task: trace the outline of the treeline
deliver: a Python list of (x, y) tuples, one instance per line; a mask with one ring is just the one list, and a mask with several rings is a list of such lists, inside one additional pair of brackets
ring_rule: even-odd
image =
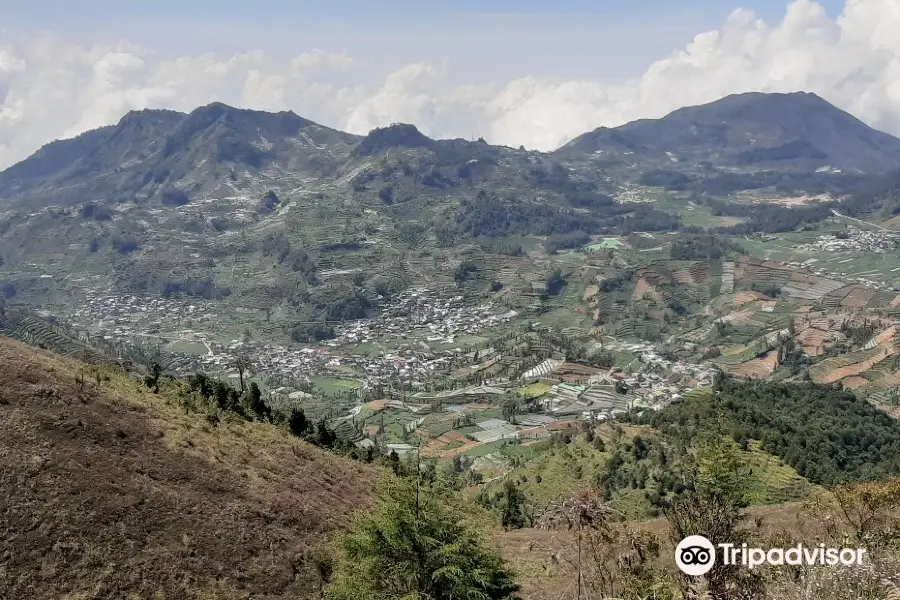
[(694, 260), (717, 259), (721, 258), (729, 252), (734, 252), (740, 254), (744, 253), (743, 249), (737, 244), (721, 237), (709, 234), (701, 235), (681, 235), (675, 238), (670, 247), (670, 257), (675, 260)]
[(900, 168), (882, 176), (863, 181), (853, 189), (851, 194), (842, 203), (842, 210), (848, 214), (857, 217), (869, 215), (880, 211), (884, 217), (890, 217), (900, 213)]
[(872, 178), (862, 175), (839, 173), (798, 173), (779, 171), (760, 171), (749, 173), (717, 172), (705, 175), (695, 175), (669, 169), (657, 169), (644, 172), (638, 180), (644, 185), (664, 188), (671, 191), (687, 192), (698, 195), (728, 196), (741, 191), (771, 188), (777, 192), (788, 195), (806, 194), (813, 195), (828, 193), (839, 195), (852, 193)]
[(482, 189), (475, 198), (462, 200), (459, 211), (452, 217), (436, 224), (435, 229), (439, 238), (451, 239), (464, 237), (473, 238), (491, 238), (520, 235), (556, 235), (582, 232), (586, 234), (609, 233), (629, 234), (635, 231), (668, 231), (678, 229), (680, 221), (677, 217), (645, 205), (627, 205), (602, 203), (588, 213), (580, 212), (570, 208), (503, 198), (495, 194), (486, 193)]
[(817, 203), (800, 206), (788, 207), (773, 203), (743, 204), (728, 202), (706, 197), (694, 197), (693, 202), (708, 206), (712, 215), (719, 216), (738, 217), (744, 219), (743, 223), (719, 229), (719, 231), (741, 235), (756, 233), (774, 233), (792, 231), (803, 225), (820, 222), (832, 216), (831, 209), (840, 206), (831, 202)]
[(834, 386), (809, 383), (743, 382), (724, 377), (716, 393), (674, 404), (648, 418), (650, 423), (667, 434), (686, 441), (693, 439), (712, 424), (722, 421), (738, 443), (745, 447), (749, 440), (760, 440), (763, 450), (779, 457), (810, 481), (826, 485), (867, 480), (878, 480), (900, 473), (900, 423), (852, 393)]
[[(253, 381), (242, 390), (220, 380), (212, 378), (202, 373), (198, 373), (181, 380), (168, 378), (170, 386), (174, 386), (175, 394), (186, 408), (206, 412), (208, 422), (212, 425), (218, 425), (224, 415), (231, 415), (243, 420), (269, 423), (284, 428), (294, 436), (307, 442), (345, 457), (368, 463), (376, 463), (388, 467), (397, 475), (405, 476), (415, 471), (409, 463), (401, 461), (396, 453), (385, 454), (374, 447), (360, 448), (348, 441), (340, 439), (324, 418), (312, 419), (300, 407), (294, 407), (288, 411), (274, 411), (265, 401), (257, 384)], [(154, 364), (145, 380), (147, 387), (158, 393), (163, 382), (162, 369)]]
[(577, 231), (570, 233), (553, 235), (548, 237), (545, 241), (544, 245), (545, 251), (549, 254), (553, 254), (561, 250), (564, 250), (583, 247), (590, 242), (592, 236), (582, 231)]

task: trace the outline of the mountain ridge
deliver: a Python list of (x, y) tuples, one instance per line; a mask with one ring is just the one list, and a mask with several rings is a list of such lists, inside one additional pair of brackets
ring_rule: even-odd
[[(208, 168), (210, 163), (263, 170), (274, 165), (317, 177), (338, 177), (349, 164), (394, 148), (439, 150), (452, 145), (465, 152), (479, 142), (429, 138), (414, 125), (398, 124), (376, 128), (363, 137), (317, 124), (290, 111), (270, 112), (237, 108), (215, 102), (186, 113), (162, 109), (148, 109), (128, 112), (118, 123), (86, 132), (74, 138), (49, 142), (31, 156), (0, 172), (0, 199), (35, 193), (45, 197), (53, 186), (84, 185), (77, 179), (91, 176), (111, 179), (117, 191), (141, 190), (145, 196), (160, 192), (141, 188), (178, 183), (193, 169)], [(567, 161), (596, 160), (660, 163), (681, 168), (713, 164), (721, 167), (819, 169), (827, 167), (865, 173), (884, 173), (900, 167), (900, 139), (873, 128), (816, 95), (805, 92), (782, 94), (754, 92), (730, 95), (714, 102), (677, 109), (659, 119), (639, 119), (614, 128), (600, 127), (579, 136), (552, 152), (525, 152)], [(141, 170), (142, 179), (124, 181), (109, 171), (130, 173)], [(503, 153), (519, 151), (503, 146), (480, 142), (484, 147)], [(85, 194), (99, 191), (88, 185)]]
[[(0, 173), (0, 248), (13, 286), (35, 298), (57, 297), (61, 286), (80, 290), (87, 275), (127, 293), (184, 289), (218, 300), (254, 297), (253, 306), (279, 306), (279, 319), (311, 320), (312, 316), (338, 311), (329, 304), (347, 292), (348, 274), (363, 269), (372, 287), (386, 278), (405, 286), (411, 274), (385, 261), (384, 247), (398, 253), (437, 252), (458, 259), (465, 246), (491, 238), (571, 236), (547, 242), (574, 245), (587, 236), (627, 235), (634, 232), (672, 232), (683, 228), (687, 220), (676, 205), (688, 196), (723, 198), (742, 190), (765, 188), (792, 195), (844, 194), (855, 177), (818, 172), (824, 160), (817, 139), (796, 141), (775, 123), (772, 146), (794, 154), (774, 169), (756, 159), (737, 169), (731, 159), (748, 150), (747, 144), (715, 147), (706, 135), (687, 149), (688, 159), (675, 163), (654, 140), (660, 121), (645, 121), (603, 132), (620, 146), (611, 159), (598, 159), (591, 149), (547, 154), (461, 139), (433, 140), (410, 124), (396, 124), (356, 136), (325, 127), (288, 111), (273, 113), (240, 109), (215, 102), (185, 114), (162, 110), (133, 111), (116, 124), (48, 145), (33, 157)], [(839, 124), (850, 118), (820, 99), (802, 94), (773, 97), (758, 94), (733, 97), (725, 103), (749, 104), (772, 102), (821, 107), (810, 119)], [(787, 226), (831, 213), (817, 204), (799, 216), (796, 209), (774, 220)], [(670, 122), (663, 127), (677, 138), (686, 129)], [(449, 273), (417, 272), (423, 280), (448, 277)], [(868, 135), (871, 129), (852, 121), (852, 131)], [(341, 284), (320, 285), (338, 271)], [(758, 215), (745, 228), (767, 220)], [(645, 130), (642, 137), (628, 133), (636, 128)], [(695, 106), (687, 114), (712, 110)], [(877, 140), (900, 141), (878, 133)]]
[(885, 173), (900, 166), (900, 139), (871, 127), (849, 113), (839, 109), (814, 93), (798, 92), (782, 94), (751, 92), (731, 95), (710, 103), (679, 108), (658, 119), (641, 119), (613, 128), (601, 127), (577, 137), (553, 153), (564, 158), (580, 154), (637, 154), (658, 160), (699, 164), (715, 159), (721, 165), (740, 167), (761, 167), (786, 166), (809, 170), (825, 167), (872, 173)]

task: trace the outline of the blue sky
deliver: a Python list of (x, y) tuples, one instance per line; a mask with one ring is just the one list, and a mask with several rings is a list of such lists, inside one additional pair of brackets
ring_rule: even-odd
[[(5, 19), (10, 18), (19, 23), (21, 18), (33, 24), (46, 24), (53, 27), (55, 21), (62, 23), (75, 21), (160, 18), (170, 20), (182, 19), (196, 21), (240, 20), (249, 23), (263, 23), (271, 25), (301, 17), (315, 21), (327, 20), (340, 21), (395, 19), (399, 17), (426, 19), (464, 13), (546, 14), (599, 15), (618, 19), (638, 16), (650, 18), (681, 12), (710, 14), (721, 16), (742, 5), (768, 17), (779, 17), (787, 4), (784, 0), (748, 0), (742, 3), (731, 0), (645, 0), (626, 2), (619, 0), (513, 0), (501, 1), (455, 0), (451, 2), (426, 2), (414, 0), (330, 0), (324, 1), (288, 0), (158, 0), (153, 2), (124, 0), (1, 0), (0, 5)], [(828, 0), (819, 3), (835, 13), (840, 10), (843, 2)]]
[[(779, 21), (788, 3), (784, 0), (637, 0), (558, 0), (550, 2), (534, 0), (426, 2), (411, 0), (331, 0), (327, 1), (277, 0), (0, 0), (1, 27), (13, 32), (49, 30), (81, 43), (127, 39), (167, 56), (206, 52), (229, 53), (257, 48), (285, 57), (310, 48), (384, 57), (394, 64), (410, 61), (448, 61), (450, 73), (469, 82), (529, 75), (616, 81), (639, 74), (650, 63), (685, 45), (699, 32), (714, 29), (737, 7), (749, 8), (770, 22)], [(819, 1), (833, 16), (839, 13), (843, 3), (838, 0)]]

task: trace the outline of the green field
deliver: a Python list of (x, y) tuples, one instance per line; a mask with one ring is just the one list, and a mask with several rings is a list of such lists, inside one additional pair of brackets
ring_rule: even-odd
[(679, 216), (685, 226), (695, 226), (707, 228), (715, 228), (732, 226), (741, 222), (739, 218), (714, 216), (709, 207), (695, 204), (686, 199), (672, 196), (668, 196), (656, 203), (656, 207), (666, 212)]
[(327, 395), (332, 395), (351, 390), (355, 390), (361, 387), (360, 381), (325, 377), (311, 377), (310, 379), (316, 389)]

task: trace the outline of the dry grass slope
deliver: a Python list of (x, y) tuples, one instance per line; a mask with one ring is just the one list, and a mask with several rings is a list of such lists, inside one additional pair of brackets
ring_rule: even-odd
[(0, 536), (0, 598), (31, 599), (141, 598), (190, 599), (213, 598), (299, 598), (317, 596), (320, 584), (316, 548), (347, 524), (349, 514), (370, 501), (374, 470), (320, 451), (268, 425), (224, 422), (215, 428), (193, 414), (188, 416), (120, 373), (88, 374), (82, 385), (77, 380), (85, 365), (0, 337)]

